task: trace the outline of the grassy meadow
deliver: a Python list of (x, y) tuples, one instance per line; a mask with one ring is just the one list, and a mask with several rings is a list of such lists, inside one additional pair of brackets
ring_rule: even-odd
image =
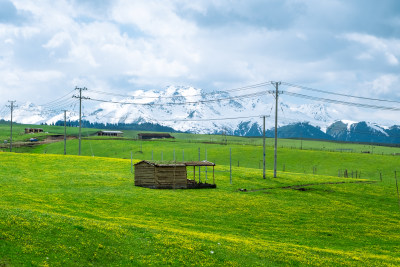
[[(82, 156), (77, 156), (78, 139), (67, 140), (67, 155), (63, 155), (63, 142), (18, 148), (17, 153), (0, 152), (0, 266), (32, 265), (37, 266), (164, 266), (168, 265), (179, 266), (195, 265), (210, 266), (246, 266), (317, 265), (400, 266), (400, 209), (394, 173), (400, 167), (400, 157), (391, 155), (400, 149), (381, 147), (383, 154), (350, 153), (336, 150), (296, 149), (294, 144), (299, 140), (279, 140), (278, 161), (278, 178), (272, 178), (273, 151), (272, 140), (267, 140), (267, 179), (263, 179), (260, 164), (262, 149), (260, 138), (227, 137), (227, 144), (222, 144), (222, 136), (173, 134), (178, 138), (171, 140), (133, 141), (137, 132), (127, 131), (124, 139), (120, 140), (105, 137), (95, 138), (88, 134), (82, 141)], [(130, 158), (132, 152), (135, 163), (142, 159), (167, 160), (177, 160), (198, 160), (200, 147), (200, 160), (206, 159), (216, 162), (216, 189), (186, 190), (157, 190), (135, 187)], [(362, 174), (360, 179), (339, 177), (338, 171), (345, 169)], [(63, 127), (48, 127), (49, 134), (63, 132)], [(232, 185), (229, 170), (229, 149), (232, 149)], [(333, 143), (319, 142), (308, 146), (327, 147)], [(362, 151), (364, 145), (348, 144)], [(0, 137), (5, 131), (0, 124)], [(201, 175), (204, 180), (206, 174), (204, 167)], [(303, 149), (310, 141), (303, 141)]]
[[(234, 142), (226, 144), (211, 143), (203, 140), (189, 140), (183, 139), (142, 141), (138, 140), (117, 140), (107, 137), (82, 140), (82, 155), (130, 159), (131, 153), (134, 159), (151, 160), (165, 160), (170, 161), (174, 160), (174, 153), (176, 161), (189, 160), (202, 160), (206, 159), (220, 165), (230, 165), (230, 149), (232, 154), (232, 166), (238, 167), (245, 167), (253, 169), (262, 169), (262, 145), (239, 144)], [(342, 176), (345, 169), (350, 177), (353, 172), (353, 177), (363, 177), (375, 179), (380, 179), (380, 175), (385, 176), (392, 176), (397, 163), (400, 163), (400, 156), (394, 156), (388, 153), (383, 155), (379, 154), (372, 154), (307, 150), (293, 149), (289, 147), (278, 148), (278, 162), (277, 167), (279, 171), (291, 172), (307, 174), (319, 174), (333, 176)], [(26, 149), (30, 153), (64, 154), (64, 142), (58, 142)], [(274, 159), (274, 149), (272, 145), (267, 145), (266, 152), (266, 169), (273, 169)], [(67, 154), (78, 155), (78, 140), (67, 140)], [(400, 148), (385, 147), (393, 153), (400, 152)], [(272, 139), (267, 141), (271, 143)]]
[[(2, 193), (0, 197), (0, 263), (4, 265), (58, 265), (206, 265), (250, 266), (265, 265), (400, 265), (400, 215), (393, 178), (382, 182), (368, 183), (369, 179), (355, 179), (288, 173), (279, 173), (279, 178), (273, 179), (269, 170), (267, 179), (263, 180), (260, 171), (244, 167), (235, 168), (232, 186), (227, 172), (218, 172), (216, 177), (217, 189), (190, 190), (154, 190), (135, 187), (130, 169), (130, 160), (112, 158), (0, 153), (0, 185)], [(314, 186), (303, 186), (304, 191), (284, 187), (314, 183)], [(225, 171), (227, 166), (218, 166), (216, 170)], [(247, 193), (237, 190), (246, 187)]]

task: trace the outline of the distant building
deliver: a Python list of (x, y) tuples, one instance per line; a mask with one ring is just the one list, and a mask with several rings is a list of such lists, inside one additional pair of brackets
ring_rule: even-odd
[(98, 134), (96, 135), (101, 136), (112, 136), (119, 137), (123, 136), (123, 132), (121, 131), (100, 131), (96, 133)]
[(43, 129), (41, 128), (25, 128), (25, 134), (34, 133), (42, 133), (43, 131)]
[(140, 140), (157, 139), (174, 138), (174, 137), (167, 133), (139, 133), (138, 135), (138, 139)]
[[(135, 164), (135, 186), (157, 189), (176, 189), (199, 188), (216, 188), (214, 177), (214, 163), (206, 161), (184, 162), (155, 162), (143, 160)], [(195, 166), (200, 167), (213, 167), (212, 174), (213, 172), (213, 184), (201, 183), (199, 176), (199, 182), (196, 182), (195, 172)], [(189, 180), (187, 177), (187, 167), (193, 167), (193, 180)]]

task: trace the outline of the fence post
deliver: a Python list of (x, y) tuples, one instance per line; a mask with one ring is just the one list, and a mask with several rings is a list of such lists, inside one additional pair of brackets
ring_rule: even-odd
[(173, 157), (174, 163), (176, 161), (175, 154), (175, 148), (173, 151)]
[[(207, 181), (207, 165), (205, 168), (205, 181)], [(207, 162), (207, 148), (205, 148), (205, 159)]]
[(231, 147), (230, 150), (230, 184), (232, 184), (232, 158)]
[(133, 173), (133, 154), (131, 150), (131, 173)]
[[(201, 168), (202, 167), (198, 166), (199, 174), (199, 183), (201, 183)], [(201, 159), (200, 152), (200, 148), (198, 148), (198, 160), (200, 163)]]
[(396, 183), (397, 195), (399, 207), (400, 209), (400, 198), (398, 186), (397, 175), (397, 171), (395, 171), (395, 177)]

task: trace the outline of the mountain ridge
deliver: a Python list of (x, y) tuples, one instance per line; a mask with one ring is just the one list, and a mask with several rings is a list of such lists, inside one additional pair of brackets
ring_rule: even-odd
[[(91, 108), (84, 108), (82, 119), (91, 123), (137, 125), (148, 123), (155, 125), (176, 131), (204, 134), (218, 134), (223, 133), (231, 135), (250, 136), (262, 136), (261, 116), (274, 114), (275, 99), (271, 95), (252, 97), (256, 93), (247, 93), (248, 98), (243, 92), (216, 91), (207, 93), (203, 90), (192, 87), (178, 86), (170, 86), (161, 91), (153, 90), (144, 91), (140, 90), (131, 93), (122, 98), (113, 97), (105, 102), (98, 104)], [(346, 121), (342, 118), (334, 118), (325, 104), (288, 104), (281, 101), (279, 105), (279, 114), (278, 135), (283, 138), (308, 138), (346, 141), (379, 142), (388, 143), (399, 142), (400, 127), (396, 125), (390, 126), (381, 126), (375, 123)], [(64, 119), (63, 112), (49, 112), (44, 107), (35, 105), (31, 103), (25, 103), (15, 110), (13, 116), (15, 121), (28, 124), (53, 124)], [(68, 120), (76, 122), (79, 118), (76, 104), (67, 114)], [(272, 119), (266, 119), (266, 136), (273, 136), (274, 123)], [(5, 119), (8, 115), (4, 115), (1, 119)], [(95, 95), (95, 99), (100, 97)]]

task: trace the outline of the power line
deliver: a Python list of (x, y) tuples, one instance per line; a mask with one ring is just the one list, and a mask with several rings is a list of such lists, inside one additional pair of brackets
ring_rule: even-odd
[(45, 106), (50, 105), (54, 102), (58, 102), (70, 95), (75, 91), (73, 90), (72, 90), (66, 94), (65, 95), (61, 97), (51, 101), (47, 103), (41, 104), (39, 105), (41, 106)]
[[(270, 82), (262, 82), (264, 83), (260, 83), (241, 87), (239, 87), (227, 90), (219, 91), (213, 91), (213, 92), (194, 95), (189, 95), (185, 97), (188, 97), (205, 96), (210, 95), (214, 95), (220, 92), (232, 92), (246, 90), (257, 88), (269, 85)], [(95, 90), (88, 89), (88, 92), (93, 92), (95, 93), (109, 95), (114, 96), (118, 96), (130, 98), (141, 99), (169, 99), (177, 97), (175, 96), (159, 96), (155, 97), (149, 96), (135, 96), (131, 95), (114, 93)]]
[(373, 98), (357, 96), (346, 94), (332, 92), (323, 90), (317, 89), (312, 88), (299, 85), (297, 85), (285, 82), (282, 82), (283, 85), (289, 86), (297, 88), (306, 90), (311, 91), (328, 94), (340, 96), (355, 98), (366, 100), (378, 101), (382, 102), (399, 103), (400, 103), (400, 101)]
[[(253, 118), (257, 118), (265, 116), (266, 117), (271, 117), (268, 115), (253, 115), (251, 116), (244, 116), (234, 117), (220, 118), (216, 118), (198, 119), (175, 119), (163, 120), (155, 119), (151, 118), (151, 120), (159, 122), (182, 122), (201, 121), (210, 121), (227, 120), (242, 119)], [(112, 115), (102, 115), (100, 116), (96, 116), (99, 118), (116, 118)]]
[(312, 100), (314, 100), (326, 102), (334, 104), (338, 104), (352, 106), (365, 108), (378, 109), (383, 110), (400, 111), (400, 108), (383, 106), (374, 105), (351, 102), (341, 100), (331, 99), (313, 96), (306, 95), (287, 91), (282, 92), (286, 95)]
[(248, 98), (265, 95), (265, 92), (258, 92), (254, 93), (243, 95), (217, 99), (203, 100), (196, 101), (178, 102), (158, 103), (142, 103), (128, 102), (124, 102), (108, 100), (100, 99), (88, 98), (88, 100), (96, 101), (99, 102), (110, 103), (126, 105), (130, 105), (149, 106), (155, 106), (176, 105), (186, 105), (204, 103), (215, 102), (245, 98)]

